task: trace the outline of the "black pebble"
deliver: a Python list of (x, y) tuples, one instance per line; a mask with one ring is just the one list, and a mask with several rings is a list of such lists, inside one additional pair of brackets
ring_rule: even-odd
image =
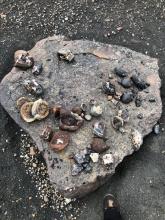
[(74, 164), (72, 168), (72, 172), (71, 170), (72, 176), (77, 176), (83, 169), (83, 167), (82, 166), (78, 164)]
[(140, 95), (138, 95), (135, 100), (135, 103), (136, 107), (140, 107), (142, 104), (142, 96)]
[(44, 89), (43, 88), (40, 84), (34, 88), (34, 91), (33, 91), (36, 96), (40, 96), (44, 94)]
[(84, 169), (85, 174), (86, 173), (90, 173), (92, 170), (92, 169), (91, 165), (87, 164), (87, 165)]
[(128, 76), (128, 73), (124, 70), (121, 68), (117, 68), (117, 66), (114, 70), (115, 74), (119, 76), (120, 77), (124, 77)]
[(115, 90), (115, 86), (109, 82), (104, 82), (102, 86), (102, 89), (104, 93), (108, 95), (113, 95), (111, 96), (115, 95), (116, 91)]
[(157, 136), (160, 132), (160, 125), (158, 124), (156, 124), (153, 129), (154, 132)]
[(133, 102), (134, 97), (134, 93), (131, 91), (127, 91), (123, 93), (121, 97), (121, 101), (125, 104), (127, 104), (131, 102), (132, 100)]
[(143, 90), (147, 88), (149, 86), (151, 86), (149, 84), (142, 79), (136, 74), (134, 74), (134, 76), (133, 74), (131, 78), (133, 82), (139, 90)]

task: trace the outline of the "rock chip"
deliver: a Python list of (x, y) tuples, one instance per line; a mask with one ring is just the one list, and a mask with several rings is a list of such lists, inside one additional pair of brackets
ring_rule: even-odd
[(97, 153), (92, 153), (91, 152), (90, 157), (93, 162), (93, 163), (97, 163), (99, 159), (99, 154)]

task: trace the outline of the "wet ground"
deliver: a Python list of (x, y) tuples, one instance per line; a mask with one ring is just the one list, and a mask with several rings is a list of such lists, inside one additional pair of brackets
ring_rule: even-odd
[[(2, 79), (11, 68), (13, 64), (13, 54), (16, 49), (31, 49), (36, 42), (41, 39), (54, 34), (62, 34), (72, 39), (87, 39), (125, 46), (132, 49), (159, 59), (160, 74), (162, 81), (162, 99), (165, 104), (165, 14), (165, 0), (159, 0), (136, 1), (130, 0), (81, 0), (77, 1), (69, 0), (64, 1), (60, 0), (53, 1), (49, 0), (45, 1), (41, 0), (0, 0), (0, 79)], [(116, 173), (110, 181), (96, 192), (83, 199), (87, 207), (77, 219), (98, 220), (102, 219), (102, 199), (106, 193), (114, 193), (117, 197), (120, 203), (123, 215), (126, 220), (165, 220), (165, 174), (164, 170), (165, 164), (165, 131), (161, 131), (160, 135), (150, 134), (145, 140), (141, 150), (133, 155), (126, 158), (117, 170)], [(0, 148), (0, 220), (25, 220), (34, 219), (41, 220), (62, 219), (48, 206), (45, 208), (41, 208), (41, 201), (37, 194), (37, 190), (30, 176), (26, 174), (26, 170), (19, 157), (20, 145), (20, 129), (0, 106), (0, 135), (1, 135)], [(165, 113), (160, 120), (161, 128), (165, 128)]]

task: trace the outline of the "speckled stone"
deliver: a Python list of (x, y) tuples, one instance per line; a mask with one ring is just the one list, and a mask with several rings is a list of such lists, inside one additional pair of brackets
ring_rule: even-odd
[[(132, 130), (136, 129), (143, 137), (150, 133), (162, 114), (162, 104), (160, 96), (160, 89), (161, 83), (158, 72), (158, 60), (123, 47), (119, 46), (105, 44), (91, 41), (81, 40), (68, 41), (61, 37), (53, 36), (38, 42), (35, 46), (29, 53), (34, 59), (35, 63), (42, 63), (43, 70), (39, 76), (33, 76), (31, 68), (25, 71), (15, 67), (5, 76), (0, 85), (0, 101), (2, 105), (19, 126), (23, 128), (32, 138), (36, 143), (43, 155), (47, 164), (50, 180), (59, 191), (67, 197), (81, 197), (101, 186), (114, 173), (117, 166), (126, 156), (131, 154), (136, 150), (131, 139)], [(82, 173), (76, 176), (71, 176), (71, 170), (73, 163), (69, 156), (73, 153), (77, 153), (90, 145), (93, 136), (92, 129), (92, 124), (99, 119), (94, 117), (91, 121), (85, 121), (82, 127), (77, 131), (71, 133), (71, 140), (67, 148), (62, 153), (56, 153), (51, 150), (48, 143), (41, 139), (40, 134), (44, 127), (48, 125), (54, 128), (58, 127), (58, 120), (51, 113), (46, 119), (28, 124), (22, 120), (16, 105), (16, 100), (22, 96), (26, 96), (35, 101), (36, 97), (27, 93), (22, 84), (25, 79), (34, 79), (44, 87), (44, 94), (42, 98), (48, 102), (50, 106), (63, 105), (68, 108), (90, 102), (91, 99), (96, 99), (103, 109), (103, 114), (100, 116), (102, 121), (106, 124), (106, 143), (109, 149), (100, 155), (101, 159), (106, 154), (111, 154), (113, 157), (113, 162), (107, 170), (103, 163), (91, 163), (93, 168), (91, 173)], [(151, 86), (148, 88), (149, 94), (144, 91), (139, 92), (143, 100), (142, 106), (137, 108), (134, 102), (127, 104), (120, 103), (120, 109), (129, 109), (130, 118), (129, 122), (124, 125), (126, 132), (124, 133), (117, 131), (112, 127), (111, 120), (116, 115), (116, 111), (119, 106), (115, 105), (107, 100), (107, 96), (100, 89), (100, 83), (109, 80), (109, 72), (112, 72), (113, 83), (116, 87), (116, 91), (122, 93), (126, 90), (118, 83), (117, 75), (113, 73), (114, 67), (119, 67), (128, 72), (128, 77), (131, 77), (131, 73), (135, 68), (140, 73), (142, 78), (146, 80)], [(57, 52), (64, 47), (72, 52), (75, 56), (74, 62), (70, 63), (58, 59)], [(143, 120), (138, 120), (137, 115), (140, 111), (144, 116)], [(57, 158), (58, 162), (57, 166), (51, 166), (54, 158)], [(155, 102), (148, 102), (151, 96), (155, 98)], [(102, 78), (99, 77), (102, 73)]]

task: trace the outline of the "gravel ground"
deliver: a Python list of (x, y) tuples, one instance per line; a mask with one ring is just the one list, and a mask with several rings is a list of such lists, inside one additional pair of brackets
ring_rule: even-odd
[[(127, 0), (73, 0), (58, 0), (54, 1), (50, 0), (35, 0), (31, 1), (19, 0), (0, 0), (0, 79), (2, 79), (11, 68), (13, 64), (13, 54), (16, 49), (31, 49), (38, 40), (54, 34), (61, 34), (73, 39), (87, 39), (125, 46), (148, 55), (159, 58), (160, 75), (162, 79), (162, 96), (163, 104), (165, 101), (165, 86), (164, 82), (165, 78), (164, 71), (165, 73), (165, 0), (143, 0), (139, 1)], [(116, 173), (110, 181), (96, 192), (83, 199), (77, 206), (73, 205), (71, 212), (73, 216), (71, 216), (64, 206), (65, 219), (74, 219), (74, 215), (80, 220), (98, 220), (102, 219), (102, 200), (105, 194), (110, 192), (116, 195), (121, 205), (121, 211), (126, 220), (165, 220), (165, 174), (164, 170), (165, 162), (165, 150), (164, 146), (165, 140), (164, 130), (165, 126), (165, 113), (160, 120), (161, 131), (158, 136), (152, 134), (146, 137), (143, 146), (140, 151), (125, 159), (116, 172)], [(37, 174), (31, 167), (35, 168), (34, 163), (40, 163), (41, 167), (45, 164), (37, 153), (35, 158), (27, 156), (25, 151), (27, 143), (27, 137), (0, 106), (0, 134), (1, 137), (0, 146), (0, 220), (30, 220), (28, 219), (47, 220), (64, 219), (61, 214), (61, 210), (57, 208), (56, 199), (51, 200), (51, 189), (49, 192), (50, 202), (48, 202), (39, 184), (43, 185), (42, 181), (46, 179), (46, 171), (41, 174), (41, 178), (36, 179)], [(57, 195), (57, 201), (61, 201), (59, 195)], [(80, 216), (76, 216), (75, 211), (79, 212)], [(51, 187), (47, 180), (47, 188)]]

